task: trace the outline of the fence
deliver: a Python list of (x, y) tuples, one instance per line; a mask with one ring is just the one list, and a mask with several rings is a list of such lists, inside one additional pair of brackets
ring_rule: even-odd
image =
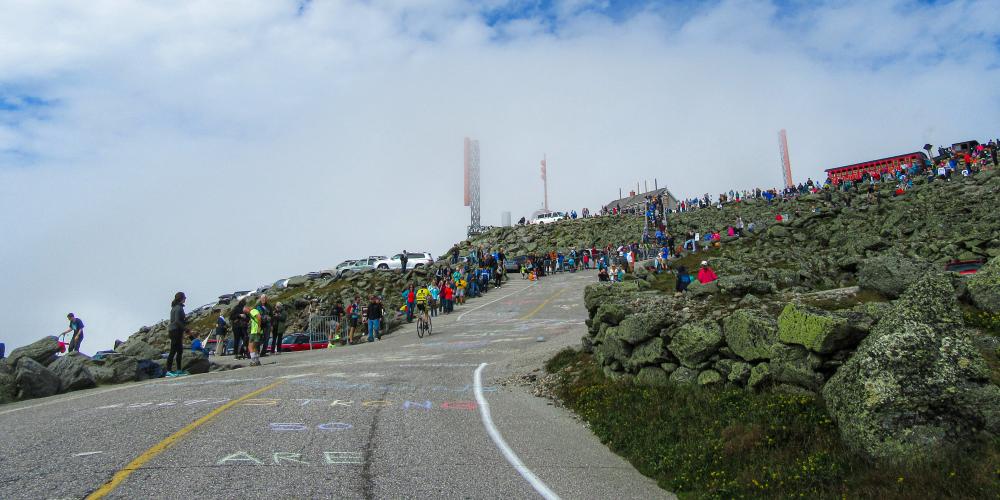
[(338, 330), (340, 325), (334, 316), (327, 316), (311, 315), (308, 320), (307, 332), (310, 338), (310, 351), (314, 342), (326, 340), (335, 339), (339, 335)]

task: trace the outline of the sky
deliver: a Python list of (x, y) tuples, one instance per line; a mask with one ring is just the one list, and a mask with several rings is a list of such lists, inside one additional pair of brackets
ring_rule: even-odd
[(174, 292), (187, 292), (189, 310), (225, 293), (336, 265), (344, 259), (410, 250), (439, 254), (464, 237), (470, 210), (463, 206), (463, 138), (480, 140), (483, 224), (498, 225), (505, 210), (517, 220), (542, 206), (539, 160), (547, 156), (550, 209), (595, 209), (640, 184), (667, 186), (678, 197), (781, 184), (777, 131), (786, 128), (794, 179), (821, 178), (823, 169), (918, 150), (927, 142), (935, 145), (1000, 136), (1000, 12), (994, 0), (937, 2), (895, 0), (765, 1), (417, 0), (178, 0), (169, 2), (0, 0), (0, 261), (2, 268), (0, 340), (10, 349), (66, 329), (66, 313), (75, 312), (87, 325), (83, 351), (91, 354), (167, 316)]

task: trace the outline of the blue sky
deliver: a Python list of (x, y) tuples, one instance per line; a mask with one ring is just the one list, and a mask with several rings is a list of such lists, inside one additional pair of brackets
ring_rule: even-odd
[[(129, 0), (94, 0), (86, 3), (19, 2), (6, 4), (0, 23), (0, 225), (6, 229), (0, 260), (9, 264), (0, 300), (12, 312), (0, 339), (13, 347), (62, 328), (66, 312), (80, 313), (91, 329), (83, 350), (89, 353), (165, 316), (172, 293), (183, 289), (197, 306), (219, 294), (334, 265), (346, 258), (416, 249), (439, 253), (461, 238), (469, 219), (461, 194), (462, 141), (467, 135), (481, 141), (484, 223), (497, 225), (504, 210), (516, 219), (537, 209), (543, 196), (536, 169), (543, 154), (548, 156), (550, 205), (557, 209), (595, 209), (636, 184), (655, 179), (680, 197), (779, 184), (777, 130), (787, 128), (794, 176), (819, 178), (823, 169), (935, 145), (998, 135), (994, 111), (1000, 108), (1000, 13), (995, 1), (914, 2), (893, 0), (656, 2), (399, 0), (359, 1), (250, 0), (234, 5), (207, 0), (152, 3)], [(410, 223), (409, 206), (425, 207), (427, 223)], [(267, 237), (246, 238), (246, 227)]]

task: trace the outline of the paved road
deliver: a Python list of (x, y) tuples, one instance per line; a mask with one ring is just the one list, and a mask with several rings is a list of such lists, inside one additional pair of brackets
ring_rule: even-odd
[[(98, 493), (111, 498), (258, 498), (539, 498), (658, 498), (670, 496), (611, 452), (565, 409), (559, 409), (515, 386), (499, 387), (496, 381), (537, 368), (557, 350), (578, 343), (585, 330), (582, 288), (593, 276), (592, 272), (553, 276), (534, 284), (516, 279), (446, 316), (435, 318), (433, 336), (417, 339), (413, 326), (406, 326), (379, 342), (352, 347), (268, 357), (263, 367), (100, 388), (0, 407), (0, 498), (81, 498)], [(483, 363), (479, 392), (474, 376)]]

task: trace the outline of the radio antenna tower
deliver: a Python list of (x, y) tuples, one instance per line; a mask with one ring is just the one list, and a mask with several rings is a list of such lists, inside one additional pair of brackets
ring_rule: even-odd
[(543, 154), (543, 159), (541, 162), (541, 178), (543, 181), (544, 194), (543, 203), (543, 210), (548, 211), (547, 183), (547, 168), (546, 155)]
[(480, 162), (479, 145), (478, 140), (473, 140), (465, 137), (464, 144), (464, 206), (471, 206), (471, 223), (468, 229), (468, 236), (473, 236), (484, 232), (480, 222)]
[(779, 146), (782, 165), (783, 178), (785, 187), (789, 188), (794, 186), (791, 170), (788, 149), (786, 129), (781, 129), (778, 134), (779, 138)]

